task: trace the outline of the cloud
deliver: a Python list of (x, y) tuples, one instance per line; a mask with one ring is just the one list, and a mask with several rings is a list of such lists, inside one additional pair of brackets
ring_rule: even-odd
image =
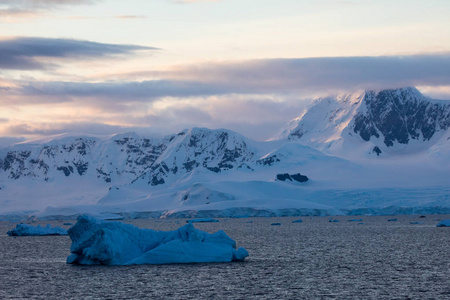
[(287, 98), (250, 95), (224, 95), (204, 98), (200, 97), (182, 101), (175, 98), (168, 98), (149, 106), (144, 103), (135, 104), (129, 110), (125, 109), (107, 112), (108, 103), (104, 103), (104, 109), (98, 110), (83, 110), (89, 105), (99, 105), (90, 100), (83, 104), (64, 103), (60, 104), (42, 104), (29, 108), (34, 111), (41, 111), (28, 118), (21, 116), (21, 121), (13, 121), (0, 126), (0, 134), (8, 136), (24, 136), (31, 137), (52, 135), (67, 132), (77, 132), (99, 134), (108, 134), (131, 131), (152, 136), (158, 136), (175, 133), (185, 128), (197, 127), (220, 128), (227, 128), (241, 133), (252, 138), (261, 140), (272, 136), (289, 120), (297, 116), (307, 104), (295, 98)]
[(36, 16), (36, 12), (30, 11), (30, 10), (15, 8), (0, 8), (0, 18), (1, 16), (0, 22), (8, 22), (17, 18), (24, 18)]
[(11, 89), (7, 91), (13, 94), (32, 96), (45, 96), (64, 97), (69, 96), (83, 98), (89, 98), (93, 97), (98, 99), (107, 98), (108, 102), (119, 101), (139, 102), (144, 101), (151, 101), (165, 97), (178, 97), (182, 98), (196, 96), (224, 94), (231, 93), (226, 89), (221, 89), (220, 87), (195, 81), (159, 80), (150, 80), (152, 81), (134, 82), (110, 82), (90, 83), (68, 82), (31, 82), (16, 89)]
[(151, 51), (160, 50), (157, 48), (134, 45), (114, 44), (99, 43), (89, 41), (70, 39), (62, 39), (30, 37), (16, 37), (16, 38), (0, 40), (0, 69), (31, 70), (42, 70), (56, 65), (42, 60), (46, 58), (67, 59), (79, 59), (100, 58), (108, 56), (128, 54), (139, 51)]
[(68, 6), (77, 5), (88, 4), (92, 4), (100, 1), (92, 0), (0, 0), (0, 22), (8, 22), (24, 18), (35, 17), (46, 13), (51, 10)]
[(289, 92), (300, 93), (313, 93), (340, 90), (391, 88), (407, 86), (428, 85), (434, 86), (450, 84), (450, 53), (430, 55), (388, 56), (366, 57), (335, 57), (292, 59), (269, 59), (246, 61), (235, 63), (210, 63), (206, 64), (176, 67), (170, 71), (155, 73), (151, 76), (160, 76), (174, 80), (189, 80), (222, 87), (230, 91), (249, 93), (284, 93)]
[[(293, 94), (305, 97), (312, 95), (367, 89), (393, 88), (408, 86), (444, 86), (450, 84), (450, 54), (432, 55), (361, 57), (312, 58), (302, 59), (272, 59), (225, 63), (214, 63), (174, 67), (168, 71), (159, 71), (124, 75), (125, 80), (128, 76), (144, 76), (162, 78), (157, 80), (100, 82), (96, 83), (76, 82), (30, 82), (12, 91), (15, 93), (27, 95), (87, 97), (107, 98), (113, 101), (127, 99), (127, 101), (151, 101), (165, 97), (186, 97), (234, 94)], [(96, 56), (97, 47), (86, 50), (81, 47), (80, 53), (86, 52)], [(113, 45), (112, 50), (122, 51), (121, 46)], [(102, 43), (98, 47), (104, 51)], [(101, 51), (99, 55), (105, 55)]]
[(26, 139), (22, 137), (19, 138), (15, 137), (0, 137), (0, 148), (3, 147), (8, 147), (13, 145), (13, 144), (25, 141)]
[[(116, 81), (100, 82), (55, 82), (17, 81), (0, 90), (0, 103), (4, 117), (11, 118), (10, 122), (0, 125), (8, 135), (42, 135), (73, 131), (83, 131), (99, 133), (109, 133), (132, 130), (165, 134), (173, 133), (185, 128), (200, 126), (212, 128), (228, 128), (257, 139), (269, 138), (286, 122), (299, 115), (308, 102), (307, 98), (311, 96), (321, 96), (364, 89), (393, 88), (407, 86), (419, 86), (430, 95), (434, 94), (450, 100), (450, 54), (433, 55), (319, 58), (299, 59), (274, 59), (178, 66), (168, 70), (125, 74), (116, 77)], [(130, 79), (143, 77), (160, 79), (136, 81)], [(34, 112), (32, 117), (27, 117), (21, 110)], [(50, 119), (55, 123), (41, 123)], [(16, 117), (15, 110), (20, 117)]]
[(3, 129), (3, 133), (6, 135), (34, 136), (39, 135), (47, 136), (45, 135), (53, 135), (62, 133), (67, 132), (75, 132), (96, 134), (100, 135), (107, 134), (111, 134), (119, 132), (129, 131), (128, 127), (91, 122), (55, 122), (51, 123), (23, 123), (7, 126)]
[(88, 4), (92, 4), (100, 1), (92, 0), (0, 0), (0, 4), (4, 10), (13, 10), (17, 9), (26, 10), (33, 10), (50, 9), (64, 6), (77, 5)]

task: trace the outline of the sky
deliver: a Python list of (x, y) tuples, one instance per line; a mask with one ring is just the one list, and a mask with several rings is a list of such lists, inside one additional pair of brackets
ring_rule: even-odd
[(314, 97), (354, 92), (363, 89), (376, 89), (415, 86), (426, 95), (438, 99), (450, 99), (450, 0), (399, 0), (395, 1), (375, 0), (348, 1), (334, 0), (90, 0), (0, 0), (0, 147), (19, 141), (68, 132), (90, 133), (99, 135), (135, 131), (140, 134), (159, 136), (178, 132), (189, 127), (227, 128), (257, 140), (263, 140), (275, 135), (286, 122), (298, 116)]

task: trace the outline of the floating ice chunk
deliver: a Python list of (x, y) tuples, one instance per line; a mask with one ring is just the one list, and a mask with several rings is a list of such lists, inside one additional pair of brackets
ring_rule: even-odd
[(340, 222), (339, 220), (335, 219), (329, 219), (329, 222), (331, 222), (335, 223)]
[(292, 223), (302, 223), (303, 222), (302, 219), (300, 219), (292, 221)]
[(349, 219), (348, 222), (362, 222), (362, 219)]
[(386, 221), (391, 222), (396, 222), (399, 220), (396, 218), (392, 219), (389, 219)]
[(117, 222), (98, 220), (92, 217), (84, 215), (79, 217), (77, 223), (67, 231), (72, 241), (71, 250), (72, 254), (67, 259), (67, 263), (76, 264), (93, 264), (116, 265), (185, 263), (242, 261), (248, 256), (248, 252), (243, 248), (236, 249), (236, 243), (222, 231), (211, 234), (194, 228), (193, 224), (189, 223), (176, 230), (166, 232), (147, 229), (141, 229), (129, 224)]
[(211, 218), (200, 218), (196, 219), (186, 220), (186, 223), (194, 223), (211, 222), (219, 222), (219, 220)]
[(415, 222), (410, 222), (410, 224), (417, 225), (426, 224), (424, 222), (420, 222), (414, 221)]
[(271, 226), (276, 226), (283, 225), (281, 223), (272, 223)]
[(60, 227), (53, 227), (49, 224), (46, 225), (46, 227), (41, 227), (40, 225), (34, 226), (26, 224), (17, 224), (15, 228), (10, 231), (6, 232), (10, 236), (38, 236), (61, 235), (66, 235), (68, 234), (67, 230), (64, 229)]
[(436, 225), (438, 227), (450, 227), (450, 219), (447, 219), (443, 220)]

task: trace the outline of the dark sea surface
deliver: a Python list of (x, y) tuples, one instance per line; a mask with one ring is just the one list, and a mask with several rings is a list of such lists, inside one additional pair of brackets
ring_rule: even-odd
[[(340, 222), (330, 222), (328, 217), (220, 219), (219, 223), (197, 223), (194, 227), (211, 232), (222, 229), (242, 247), (246, 248), (250, 254), (246, 262), (230, 263), (122, 266), (83, 266), (67, 265), (65, 261), (70, 252), (70, 238), (66, 236), (32, 237), (9, 237), (5, 233), (16, 225), (11, 223), (0, 222), (0, 299), (262, 299), (450, 299), (450, 228), (436, 228), (437, 220), (450, 218), (442, 215), (423, 218), (416, 216), (386, 216), (336, 217)], [(170, 220), (124, 220), (139, 227), (160, 230), (173, 230), (185, 224), (185, 220)], [(35, 222), (60, 226), (68, 221)], [(363, 221), (348, 222), (349, 219), (359, 219)], [(397, 222), (387, 222), (393, 218), (398, 218)], [(302, 223), (291, 222), (302, 218)], [(279, 222), (282, 226), (270, 226)], [(417, 221), (424, 224), (409, 224)]]

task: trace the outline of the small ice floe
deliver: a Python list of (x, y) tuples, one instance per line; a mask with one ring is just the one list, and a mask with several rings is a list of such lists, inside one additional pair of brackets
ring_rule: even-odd
[(251, 220), (245, 223), (249, 223), (247, 224), (252, 223), (254, 222)]
[(60, 227), (51, 227), (51, 224), (47, 224), (47, 226), (45, 227), (41, 227), (40, 225), (34, 226), (26, 224), (17, 224), (15, 228), (10, 231), (6, 232), (10, 236), (47, 236), (62, 235), (66, 235), (68, 234), (67, 230), (64, 229)]
[(362, 222), (362, 219), (348, 219), (350, 220), (346, 220), (349, 222)]
[(399, 220), (396, 218), (392, 218), (394, 219), (389, 219), (386, 221), (391, 222), (396, 222)]
[(450, 227), (450, 219), (447, 219), (443, 220), (436, 225), (438, 227)]
[(302, 219), (300, 219), (292, 221), (292, 223), (302, 223), (303, 222)]
[(271, 226), (276, 226), (283, 225), (281, 223), (272, 223)]
[(236, 249), (236, 243), (222, 230), (212, 234), (194, 228), (193, 224), (189, 223), (173, 231), (157, 231), (149, 229), (141, 229), (135, 226), (118, 222), (98, 220), (92, 217), (84, 215), (78, 218), (78, 222), (68, 230), (72, 243), (70, 250), (72, 254), (67, 259), (67, 263), (71, 264), (92, 265), (124, 265), (147, 264), (194, 263), (243, 261), (248, 256), (248, 252), (243, 248)]
[(422, 224), (426, 224), (424, 222), (420, 222), (414, 221), (415, 222), (410, 222), (410, 224), (418, 225)]
[(219, 222), (219, 220), (211, 218), (197, 218), (199, 219), (194, 219), (186, 220), (186, 223), (195, 223), (212, 222)]
[(72, 223), (63, 223), (63, 225), (67, 226), (71, 226), (74, 224)]
[(335, 223), (340, 222), (339, 220), (335, 219), (329, 219), (329, 222)]

